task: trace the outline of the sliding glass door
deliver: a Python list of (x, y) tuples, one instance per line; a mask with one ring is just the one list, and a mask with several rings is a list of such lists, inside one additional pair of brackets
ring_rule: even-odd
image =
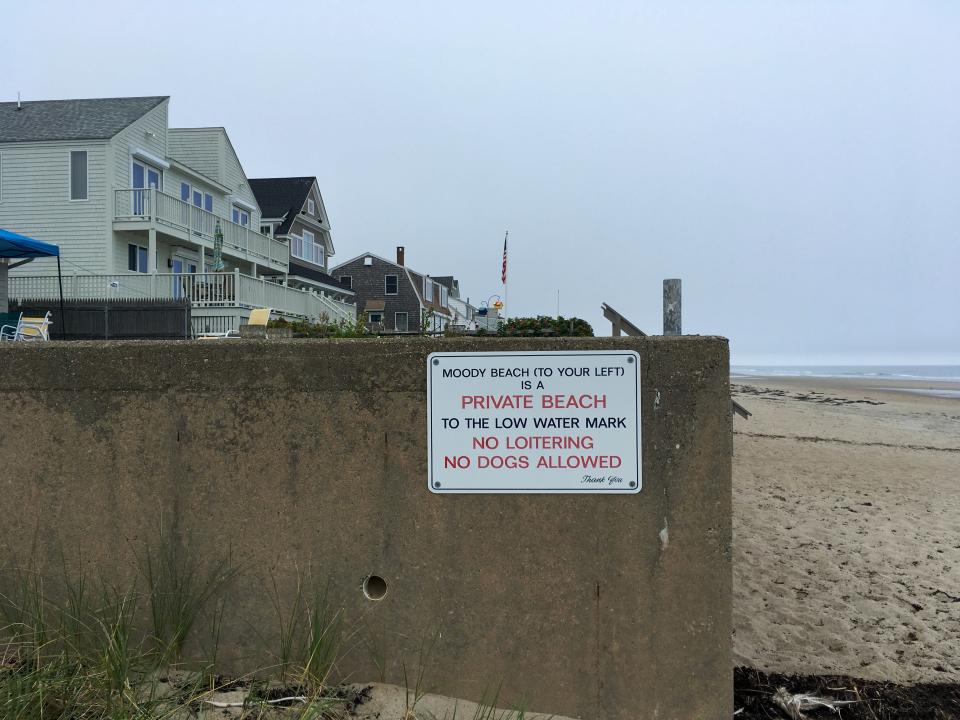
[(156, 211), (149, 205), (149, 193), (144, 191), (152, 189), (162, 190), (162, 174), (160, 170), (137, 160), (133, 160), (131, 174), (133, 192), (132, 197), (133, 206), (132, 210), (134, 215), (152, 215)]

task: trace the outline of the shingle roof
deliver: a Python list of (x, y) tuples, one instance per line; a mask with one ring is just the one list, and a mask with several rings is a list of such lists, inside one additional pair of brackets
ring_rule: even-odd
[(340, 288), (346, 291), (353, 292), (352, 287), (344, 283), (340, 282), (340, 280), (317, 268), (313, 268), (301, 263), (296, 258), (291, 258), (289, 269), (289, 274), (295, 276), (301, 276), (336, 288)]
[(286, 178), (270, 178), (248, 179), (261, 210), (263, 218), (284, 218), (283, 223), (275, 230), (274, 235), (281, 235), (286, 234), (305, 202), (309, 191), (316, 179), (315, 177), (290, 177)]
[(23, 101), (19, 110), (16, 102), (0, 102), (0, 143), (63, 140), (109, 139), (169, 97), (167, 96), (33, 101)]

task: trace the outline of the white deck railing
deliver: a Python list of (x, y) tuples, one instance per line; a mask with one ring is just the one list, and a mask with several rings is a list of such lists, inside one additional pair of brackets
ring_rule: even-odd
[(146, 189), (115, 189), (114, 220), (127, 222), (150, 221), (166, 225), (196, 237), (199, 245), (212, 246), (218, 221), (223, 233), (224, 254), (275, 267), (288, 268), (289, 257), (287, 244), (261, 234), (246, 226), (239, 225), (154, 188)]
[[(113, 298), (188, 299), (193, 307), (203, 308), (230, 307), (250, 308), (257, 307), (270, 307), (279, 314), (317, 321), (324, 318), (332, 322), (346, 321), (354, 322), (357, 307), (314, 292), (301, 290), (239, 273), (239, 271), (219, 273), (159, 273), (155, 274), (133, 273), (93, 275), (63, 275), (63, 290), (65, 299), (108, 299)], [(10, 275), (9, 280), (8, 297), (19, 299), (51, 300), (59, 297), (58, 277), (53, 276)]]

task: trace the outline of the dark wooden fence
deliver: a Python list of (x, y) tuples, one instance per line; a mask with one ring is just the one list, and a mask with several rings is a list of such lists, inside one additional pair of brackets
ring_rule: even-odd
[(52, 313), (53, 323), (50, 334), (51, 339), (189, 339), (191, 335), (191, 314), (189, 301), (169, 299), (160, 300), (146, 299), (93, 299), (89, 300), (75, 299), (64, 301), (65, 323), (60, 314), (59, 300), (10, 300), (9, 312), (22, 312), (29, 316), (42, 316), (48, 311)]

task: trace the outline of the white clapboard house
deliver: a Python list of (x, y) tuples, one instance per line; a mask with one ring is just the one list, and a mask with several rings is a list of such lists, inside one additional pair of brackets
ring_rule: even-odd
[[(295, 288), (283, 282), (291, 261), (288, 243), (261, 233), (261, 211), (233, 145), (223, 127), (169, 128), (167, 96), (0, 103), (0, 227), (61, 246), (65, 295), (69, 298), (186, 298), (191, 302), (194, 331), (235, 329), (255, 307), (269, 307), (287, 319), (355, 319), (355, 305), (341, 293), (335, 297), (321, 289)], [(56, 265), (42, 259), (10, 271), (10, 298), (57, 298)], [(214, 266), (214, 243), (222, 236), (222, 267)]]

